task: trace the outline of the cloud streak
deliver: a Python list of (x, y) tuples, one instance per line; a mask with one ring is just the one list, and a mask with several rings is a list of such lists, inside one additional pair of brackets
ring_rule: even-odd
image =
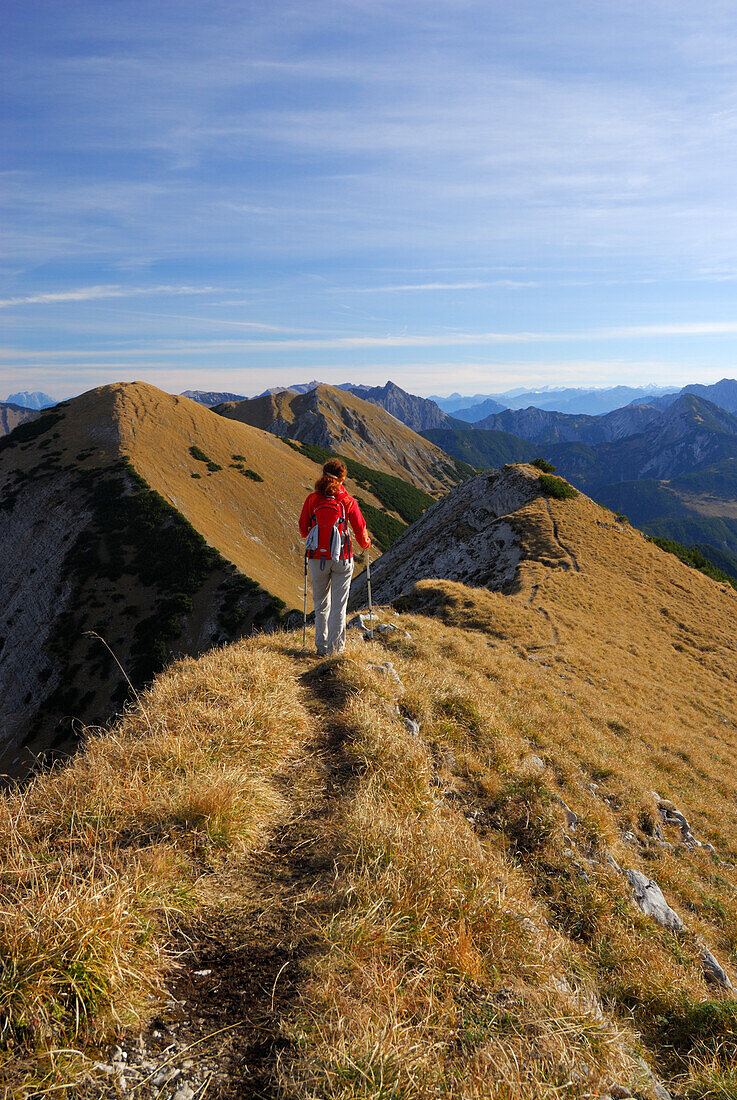
[(544, 331), (472, 332), (363, 335), (261, 339), (164, 340), (138, 347), (43, 349), (27, 349), (8, 346), (0, 349), (0, 358), (7, 360), (68, 360), (90, 358), (101, 360), (110, 357), (121, 361), (157, 355), (186, 356), (203, 353), (248, 351), (281, 353), (286, 350), (347, 350), (382, 349), (476, 347), (492, 345), (544, 344), (617, 341), (677, 337), (721, 337), (737, 335), (737, 320), (687, 323), (667, 323), (633, 326), (606, 327), (575, 331)]
[(97, 285), (77, 288), (73, 290), (53, 292), (46, 292), (0, 299), (0, 308), (4, 309), (18, 306), (90, 301), (151, 295), (171, 296), (186, 295), (205, 295), (218, 292), (216, 287), (176, 286), (164, 285), (149, 287), (126, 287), (118, 285)]

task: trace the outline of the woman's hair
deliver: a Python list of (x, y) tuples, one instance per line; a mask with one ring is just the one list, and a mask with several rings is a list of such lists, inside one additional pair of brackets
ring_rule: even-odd
[(340, 481), (344, 480), (347, 475), (347, 467), (343, 460), (339, 458), (331, 458), (323, 465), (323, 474), (332, 476), (336, 479)]
[(315, 484), (315, 490), (324, 496), (337, 496), (341, 484), (347, 474), (347, 468), (344, 462), (338, 458), (334, 458), (327, 461), (323, 467), (323, 475)]
[(341, 483), (334, 477), (328, 475), (324, 475), (315, 482), (315, 490), (323, 496), (337, 496)]

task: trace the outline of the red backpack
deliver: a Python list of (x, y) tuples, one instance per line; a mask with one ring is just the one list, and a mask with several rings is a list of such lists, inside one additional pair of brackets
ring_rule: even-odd
[(350, 536), (347, 513), (342, 499), (331, 497), (320, 497), (313, 509), (311, 520), (311, 528), (306, 541), (306, 551), (310, 558), (327, 558), (336, 561), (349, 558), (351, 554)]

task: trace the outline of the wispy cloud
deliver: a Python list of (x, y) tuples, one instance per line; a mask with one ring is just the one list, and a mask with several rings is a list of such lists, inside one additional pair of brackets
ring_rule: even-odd
[(426, 291), (443, 291), (476, 290), (497, 287), (503, 287), (512, 289), (539, 286), (539, 282), (507, 279), (498, 279), (489, 281), (461, 282), (432, 282), (408, 284), (393, 284), (363, 287), (334, 288), (336, 292), (357, 293), (380, 293)]
[(587, 343), (672, 337), (720, 337), (737, 335), (737, 320), (687, 323), (665, 323), (648, 325), (607, 327), (565, 331), (515, 331), (455, 332), (337, 335), (326, 337), (316, 336), (198, 340), (178, 340), (164, 339), (134, 347), (78, 347), (63, 349), (31, 349), (8, 346), (0, 349), (0, 358), (10, 361), (17, 360), (70, 360), (87, 358), (102, 361), (109, 358), (120, 362), (159, 355), (188, 357), (192, 355), (235, 352), (282, 353), (288, 350), (312, 351), (327, 350), (346, 351), (372, 349), (433, 349), (534, 344)]
[(0, 309), (33, 304), (51, 304), (154, 295), (166, 296), (211, 294), (218, 292), (216, 287), (176, 286), (165, 285), (146, 287), (126, 287), (118, 285), (101, 285), (81, 287), (72, 290), (53, 292), (46, 292), (0, 299)]

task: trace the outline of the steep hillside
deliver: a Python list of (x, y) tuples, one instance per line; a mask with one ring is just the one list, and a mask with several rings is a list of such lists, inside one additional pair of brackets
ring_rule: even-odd
[(444, 428), (431, 429), (421, 434), (451, 455), (468, 463), (476, 469), (492, 469), (509, 462), (530, 461), (540, 453), (540, 445), (529, 442), (505, 431), (480, 429), (470, 427), (466, 429)]
[(21, 424), (28, 422), (35, 419), (40, 415), (40, 411), (12, 403), (0, 403), (0, 437), (9, 433)]
[(300, 394), (284, 391), (237, 403), (226, 403), (215, 408), (221, 416), (249, 424), (278, 436), (321, 447), (411, 482), (432, 495), (438, 495), (459, 482), (470, 472), (431, 443), (424, 439), (379, 406), (348, 392), (320, 384), (308, 393)]
[[(104, 638), (136, 686), (148, 681), (174, 653), (195, 653), (254, 628), (275, 626), (284, 610), (302, 606), (302, 546), (295, 520), (319, 470), (315, 464), (264, 432), (217, 417), (192, 401), (138, 383), (102, 387), (55, 409), (0, 440), (0, 757), (4, 769), (22, 770), (31, 754), (70, 746), (80, 722), (103, 722), (129, 695), (125, 678), (101, 640), (85, 635), (92, 629)], [(380, 503), (363, 491), (379, 511)]]
[[(337, 1100), (548, 1100), (552, 1098), (727, 1100), (733, 1090), (737, 1011), (732, 985), (737, 947), (737, 753), (734, 722), (736, 593), (690, 569), (583, 496), (565, 501), (543, 496), (538, 470), (520, 467), (477, 478), (434, 506), (403, 539), (423, 571), (427, 547), (415, 541), (421, 523), (429, 541), (451, 543), (467, 578), (485, 588), (429, 577), (407, 591), (399, 613), (383, 611), (374, 643), (353, 630), (345, 656), (324, 662), (300, 653), (298, 636), (286, 632), (243, 642), (167, 669), (131, 714), (65, 769), (3, 799), (0, 837), (8, 886), (2, 914), (4, 1027), (14, 1046), (0, 1051), (5, 1083), (17, 1090), (61, 1088), (77, 1078), (80, 1097), (143, 1096), (283, 1096)], [(494, 543), (507, 538), (507, 568), (494, 563)], [(474, 560), (485, 553), (487, 576), (472, 572)], [(376, 573), (383, 599), (392, 581)]]

